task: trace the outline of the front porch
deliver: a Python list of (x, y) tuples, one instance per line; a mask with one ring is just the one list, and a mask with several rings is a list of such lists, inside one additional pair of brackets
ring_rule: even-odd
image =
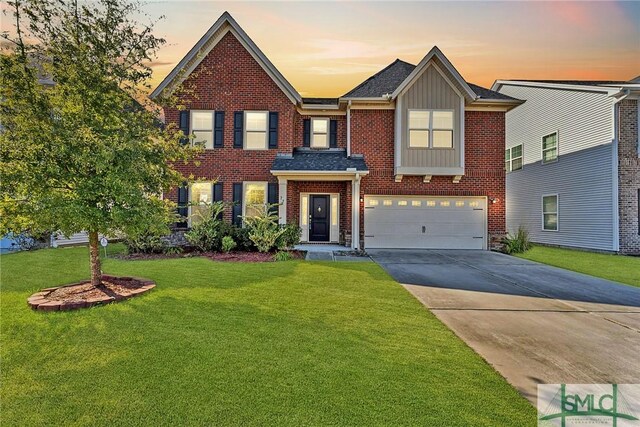
[(360, 181), (368, 172), (363, 157), (347, 157), (344, 150), (325, 151), (297, 150), (291, 155), (279, 155), (274, 162), (271, 173), (278, 178), (279, 210), (279, 219), (281, 224), (296, 223), (302, 228), (301, 242), (308, 243), (339, 244), (359, 250), (360, 208)]

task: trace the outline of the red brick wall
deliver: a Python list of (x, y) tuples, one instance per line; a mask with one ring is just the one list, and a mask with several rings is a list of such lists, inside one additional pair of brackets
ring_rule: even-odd
[[(488, 222), (488, 230), (494, 241), (505, 235), (505, 175), (503, 162), (505, 141), (505, 114), (500, 112), (465, 112), (465, 174), (459, 183), (453, 184), (451, 176), (434, 176), (430, 183), (423, 183), (423, 176), (405, 176), (400, 184), (395, 182), (393, 166), (394, 152), (394, 112), (390, 110), (352, 110), (352, 154), (364, 154), (370, 173), (361, 180), (361, 198), (366, 194), (391, 195), (396, 194), (427, 195), (485, 196), (499, 200), (494, 204), (489, 203)], [(364, 206), (361, 202), (361, 240), (364, 232)]]
[(619, 219), (620, 253), (640, 255), (640, 199), (638, 195), (640, 190), (640, 157), (638, 153), (638, 100), (626, 99), (619, 104), (619, 143), (618, 147), (619, 177)]

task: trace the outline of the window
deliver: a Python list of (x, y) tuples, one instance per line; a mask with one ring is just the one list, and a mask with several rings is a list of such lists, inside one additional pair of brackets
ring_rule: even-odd
[(523, 167), (523, 145), (522, 144), (509, 148), (505, 150), (505, 171), (509, 172), (522, 169)]
[(437, 110), (408, 110), (409, 148), (453, 148), (453, 121), (454, 115), (453, 111)]
[(370, 199), (369, 201), (369, 205), (372, 206), (378, 206), (379, 204), (378, 200), (374, 199)]
[(315, 118), (311, 120), (311, 129), (312, 133), (311, 138), (311, 142), (310, 144), (312, 148), (329, 148), (329, 118)]
[(192, 133), (194, 137), (193, 142), (195, 144), (202, 144), (205, 149), (214, 149), (214, 111), (203, 111), (193, 110), (191, 113), (191, 124)]
[(412, 206), (416, 207), (420, 207), (422, 204), (422, 202), (421, 201), (413, 200), (412, 202)]
[(558, 154), (558, 133), (556, 132), (542, 138), (542, 164), (552, 162), (557, 160)]
[(267, 182), (244, 182), (244, 189), (243, 203), (244, 211), (244, 216), (257, 216), (261, 214), (267, 202)]
[(190, 190), (190, 200), (191, 204), (189, 207), (189, 220), (191, 226), (197, 224), (203, 220), (208, 210), (208, 206), (212, 203), (213, 199), (212, 189), (214, 185), (210, 182), (198, 182), (191, 184)]
[(269, 147), (267, 145), (268, 129), (268, 112), (253, 112), (247, 111), (245, 114), (245, 149), (250, 150), (265, 150)]
[(407, 201), (405, 200), (401, 200), (397, 202), (398, 206), (407, 206)]
[(543, 230), (550, 231), (558, 231), (558, 195), (548, 195), (542, 197), (543, 223)]

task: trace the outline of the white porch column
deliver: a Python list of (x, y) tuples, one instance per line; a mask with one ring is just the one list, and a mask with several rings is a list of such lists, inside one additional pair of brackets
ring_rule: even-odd
[(279, 224), (283, 225), (287, 223), (287, 178), (278, 177), (279, 189), (278, 188), (279, 200), (279, 206), (278, 210), (279, 216)]
[(359, 215), (360, 207), (360, 181), (361, 177), (357, 173), (352, 181), (352, 242), (351, 247), (355, 250), (359, 249), (360, 243), (360, 226), (359, 221), (360, 213)]

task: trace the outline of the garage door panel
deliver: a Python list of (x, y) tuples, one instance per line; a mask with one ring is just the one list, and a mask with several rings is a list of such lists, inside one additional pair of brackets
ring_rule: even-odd
[(437, 249), (486, 249), (486, 199), (475, 197), (381, 196), (365, 196), (365, 248), (414, 248)]

